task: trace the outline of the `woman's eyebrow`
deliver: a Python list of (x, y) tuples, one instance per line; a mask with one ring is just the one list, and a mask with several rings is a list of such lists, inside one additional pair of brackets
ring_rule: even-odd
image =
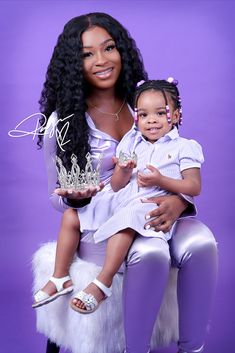
[[(115, 41), (111, 38), (107, 39), (100, 43), (99, 46), (103, 46), (104, 45), (110, 41), (114, 42)], [(85, 48), (89, 49), (94, 47), (92, 46), (84, 46), (81, 48), (85, 49), (83, 48), (87, 49)]]

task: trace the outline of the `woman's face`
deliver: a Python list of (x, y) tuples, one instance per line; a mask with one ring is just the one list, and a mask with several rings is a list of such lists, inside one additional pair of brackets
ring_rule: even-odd
[(165, 100), (162, 92), (153, 90), (147, 90), (140, 94), (137, 104), (138, 127), (143, 136), (144, 136), (152, 143), (156, 141), (162, 137), (166, 134), (172, 129), (172, 125), (177, 123), (179, 119), (179, 114), (178, 110), (173, 110), (173, 105), (168, 97), (171, 119), (170, 125), (167, 120), (166, 107)]
[(107, 31), (100, 27), (94, 26), (84, 32), (81, 37), (83, 46), (83, 61), (84, 77), (91, 87), (101, 89), (108, 89), (114, 87), (119, 77), (121, 70), (121, 57), (117, 49), (114, 41)]

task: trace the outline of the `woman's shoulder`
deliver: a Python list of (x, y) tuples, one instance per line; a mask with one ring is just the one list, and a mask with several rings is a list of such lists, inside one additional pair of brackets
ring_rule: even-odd
[(56, 111), (54, 111), (49, 117), (47, 123), (47, 127), (48, 127), (54, 123), (57, 122), (58, 118), (58, 115)]

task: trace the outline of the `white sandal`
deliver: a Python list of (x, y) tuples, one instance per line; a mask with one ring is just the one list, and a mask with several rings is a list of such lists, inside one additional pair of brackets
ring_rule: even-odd
[[(74, 310), (83, 314), (88, 314), (94, 312), (99, 306), (102, 302), (104, 300), (108, 297), (110, 297), (112, 293), (111, 289), (107, 287), (102, 283), (99, 280), (95, 279), (95, 280), (91, 282), (94, 283), (105, 295), (105, 297), (98, 303), (96, 299), (92, 294), (84, 292), (85, 291), (79, 291), (73, 298), (70, 303), (71, 308)], [(77, 299), (81, 300), (84, 304), (86, 309), (84, 309), (80, 308), (73, 303), (73, 299)]]
[(57, 292), (51, 296), (45, 292), (41, 290), (40, 290), (34, 294), (34, 303), (31, 308), (36, 308), (49, 303), (53, 301), (58, 298), (58, 297), (69, 293), (73, 291), (74, 286), (72, 285), (66, 288), (64, 288), (64, 283), (70, 280), (71, 280), (70, 276), (64, 276), (66, 277), (58, 278), (52, 277), (48, 280), (50, 281), (55, 285)]

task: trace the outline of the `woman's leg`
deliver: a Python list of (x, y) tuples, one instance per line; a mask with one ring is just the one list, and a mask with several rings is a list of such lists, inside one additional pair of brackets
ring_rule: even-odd
[[(62, 217), (61, 227), (59, 233), (56, 250), (55, 266), (54, 268), (53, 277), (60, 278), (68, 275), (69, 271), (73, 258), (78, 246), (80, 239), (80, 224), (76, 209), (67, 209), (64, 213)], [(50, 295), (56, 294), (56, 288), (54, 284), (50, 281), (41, 289), (45, 292)], [(70, 287), (72, 283), (69, 279), (64, 285), (65, 288)]]
[[(107, 287), (109, 287), (112, 285), (113, 277), (118, 271), (126, 257), (135, 236), (136, 232), (132, 229), (128, 228), (112, 236), (108, 239), (104, 264), (100, 273), (98, 274), (97, 279)], [(95, 297), (98, 303), (104, 298), (104, 294), (101, 289), (99, 289), (92, 281), (84, 290), (84, 292), (91, 294)], [(85, 306), (83, 302), (75, 298), (73, 300), (73, 304), (80, 308), (85, 309)]]
[(173, 263), (179, 268), (178, 279), (178, 293), (179, 315), (179, 353), (202, 352), (212, 303), (215, 290), (217, 273), (217, 249), (215, 240), (209, 229), (203, 224), (197, 220), (192, 218), (177, 221), (176, 231), (170, 243), (170, 249)]
[(157, 238), (148, 238), (138, 236), (134, 241), (128, 254), (126, 266), (126, 271), (124, 275), (123, 292), (123, 305), (124, 325), (126, 341), (126, 353), (147, 353), (150, 349), (150, 342), (153, 328), (162, 299), (167, 282), (169, 272), (170, 262), (169, 246), (163, 239)]

